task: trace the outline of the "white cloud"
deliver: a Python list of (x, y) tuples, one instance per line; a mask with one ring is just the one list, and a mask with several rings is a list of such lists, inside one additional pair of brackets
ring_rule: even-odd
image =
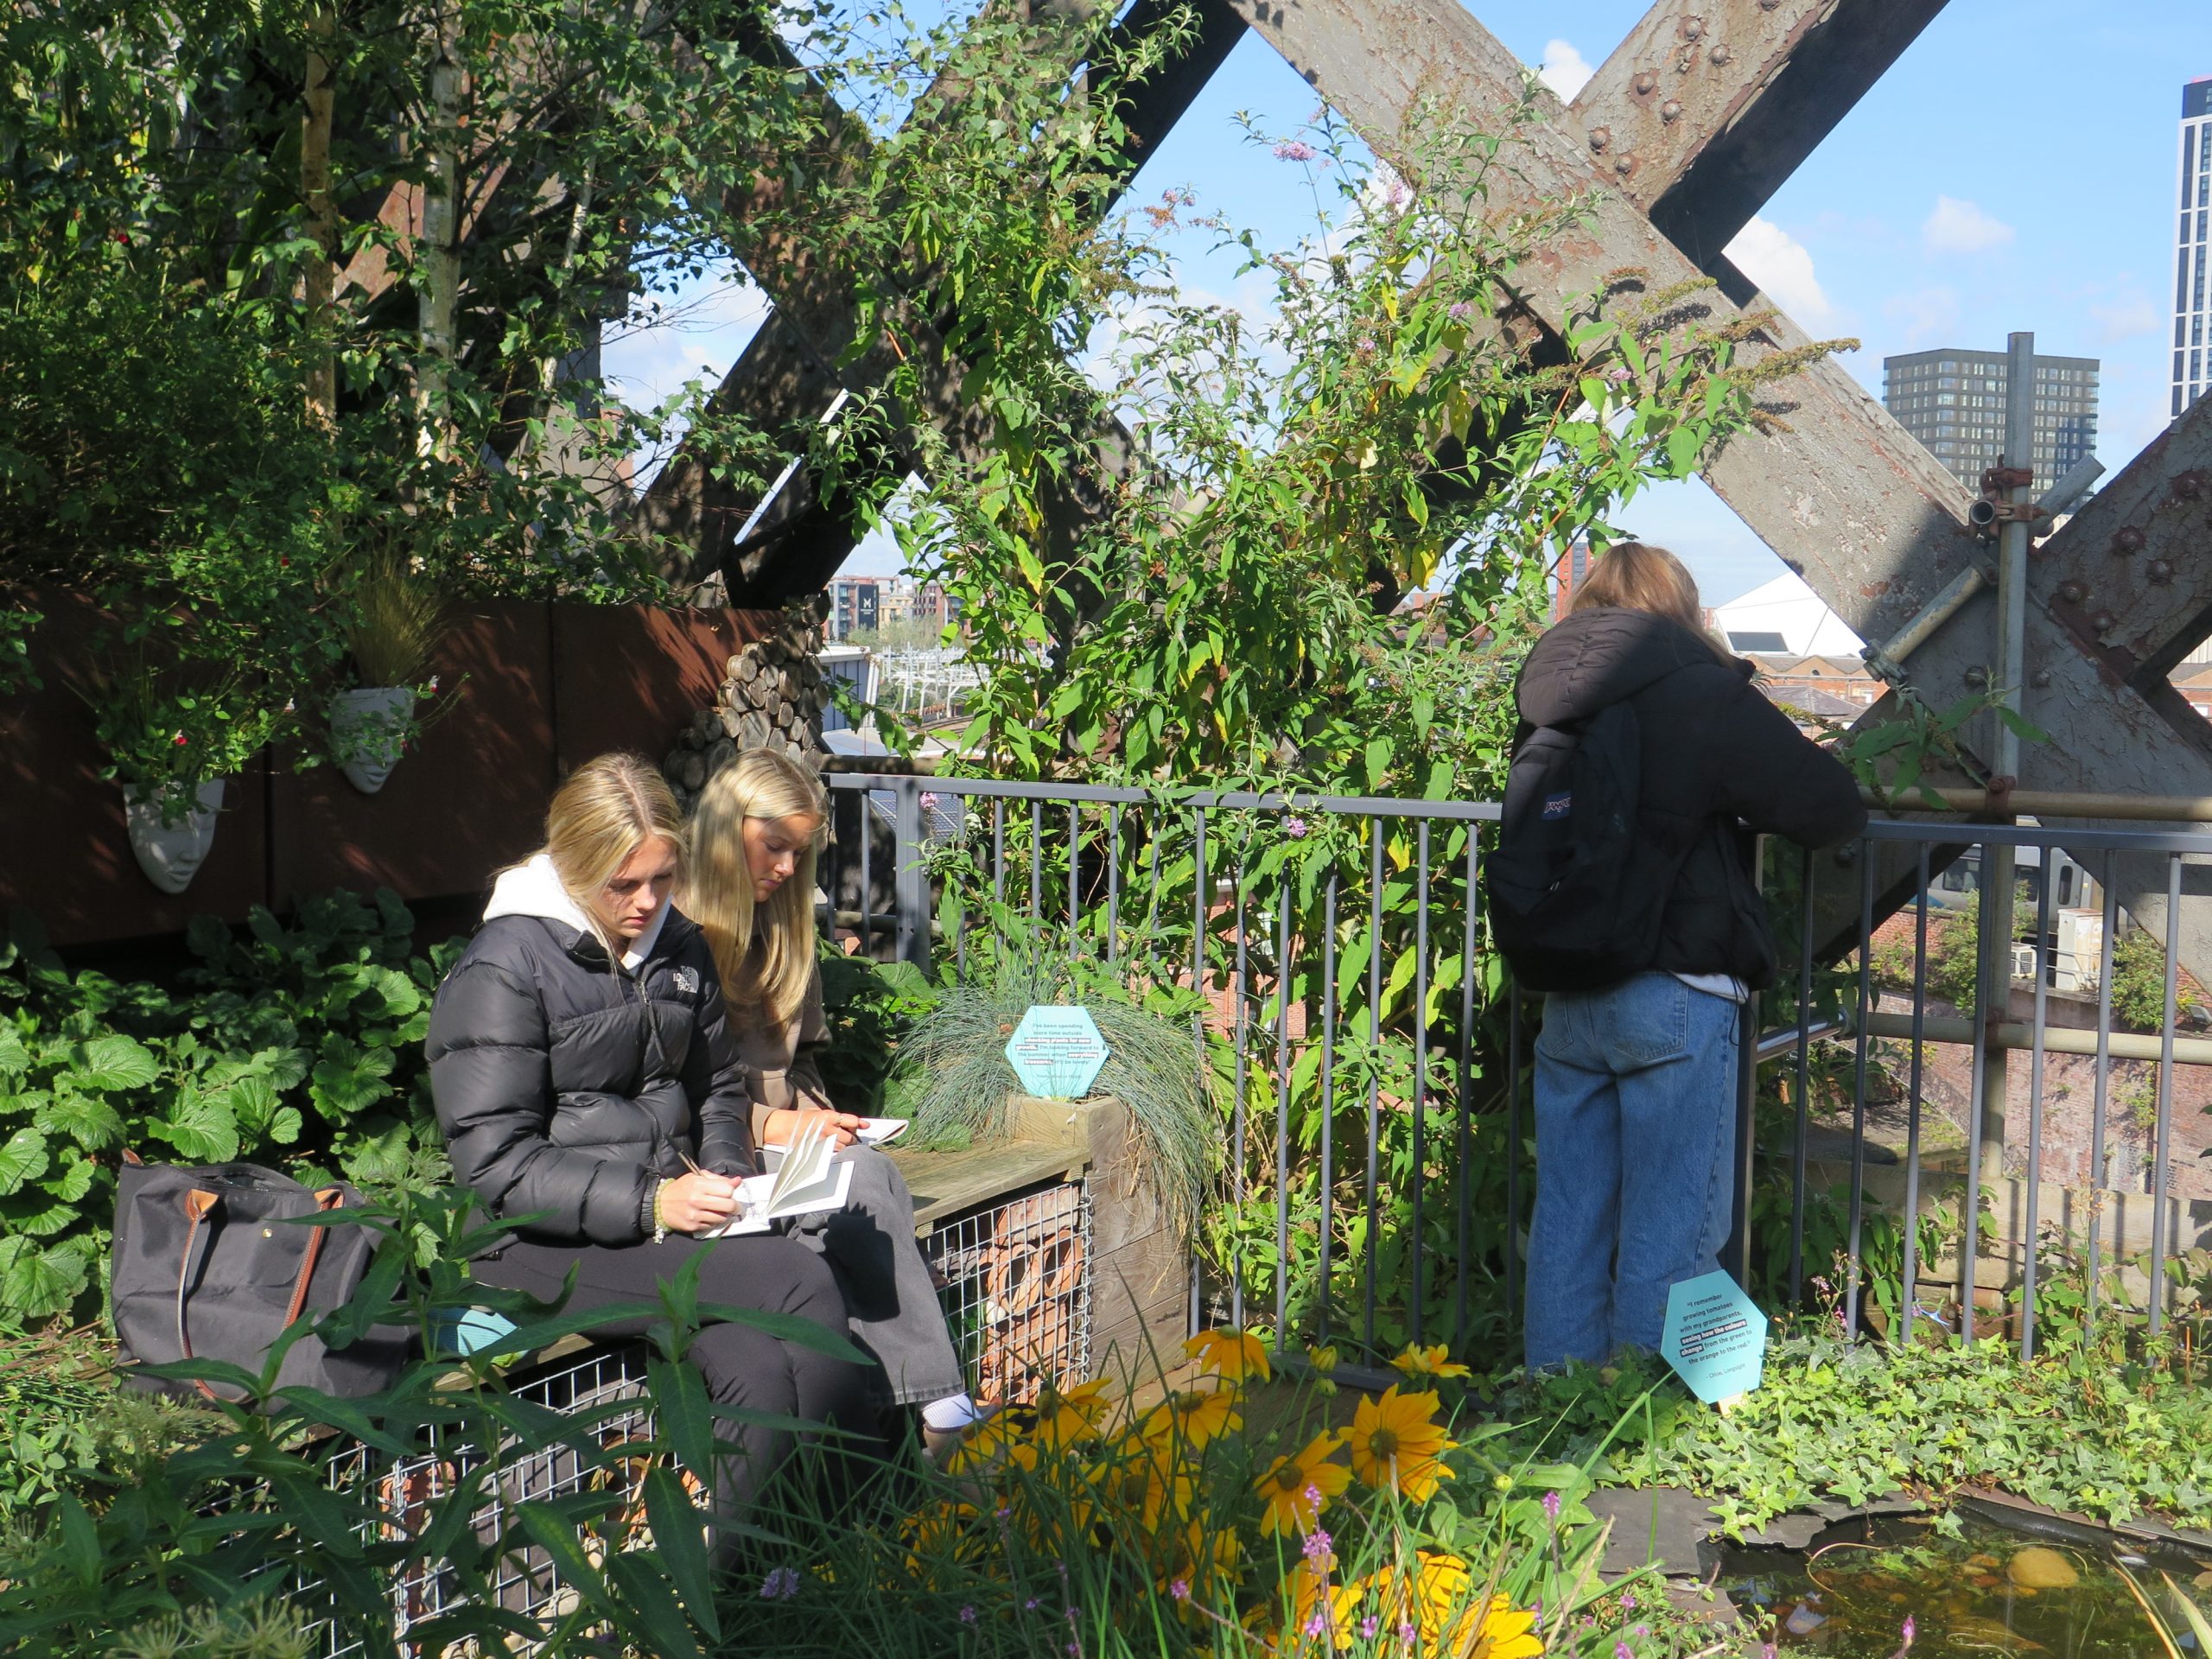
[(2121, 299), (2111, 305), (2094, 304), (2089, 307), (2090, 315), (2099, 325), (2101, 343), (2108, 344), (2160, 331), (2164, 318), (2152, 301), (2139, 295)]
[(1939, 194), (1935, 208), (1923, 225), (1923, 241), (1929, 251), (1936, 253), (1976, 253), (2011, 243), (2016, 236), (2013, 228), (1989, 214), (1974, 202)]
[(1755, 215), (1725, 250), (1726, 256), (1801, 326), (1815, 332), (1834, 321), (1834, 309), (1818, 279), (1810, 251), (1779, 226)]
[(1554, 38), (1547, 42), (1538, 74), (1541, 80), (1563, 100), (1571, 102), (1593, 74), (1593, 69), (1573, 44), (1563, 39)]
[(1961, 310), (1956, 292), (1948, 286), (1939, 286), (1894, 296), (1885, 304), (1885, 314), (1904, 330), (1905, 349), (1916, 349), (1936, 343), (1956, 328)]

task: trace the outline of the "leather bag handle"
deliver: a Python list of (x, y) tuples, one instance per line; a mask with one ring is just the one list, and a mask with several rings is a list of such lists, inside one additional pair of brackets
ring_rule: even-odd
[[(181, 1357), (188, 1360), (195, 1357), (188, 1331), (187, 1314), (187, 1293), (194, 1264), (195, 1249), (202, 1238), (203, 1223), (221, 1201), (218, 1192), (194, 1187), (185, 1192), (181, 1203), (189, 1223), (181, 1255), (175, 1301), (176, 1338)], [(209, 1401), (219, 1398), (207, 1381), (194, 1378), (194, 1387)], [(212, 1230), (205, 1236), (212, 1241)]]

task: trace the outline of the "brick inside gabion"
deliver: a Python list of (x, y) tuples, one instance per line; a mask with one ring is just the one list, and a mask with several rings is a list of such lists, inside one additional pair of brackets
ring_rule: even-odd
[(823, 677), (816, 656), (823, 644), (822, 618), (816, 602), (804, 600), (785, 607), (773, 632), (728, 658), (715, 704), (694, 714), (664, 760), (664, 771), (684, 810), (690, 810), (708, 779), (734, 759), (740, 749), (775, 746), (818, 766), (826, 754), (822, 735)]

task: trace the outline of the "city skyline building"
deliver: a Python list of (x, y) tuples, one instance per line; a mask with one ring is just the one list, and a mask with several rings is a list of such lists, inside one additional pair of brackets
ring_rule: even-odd
[(2208, 219), (2212, 217), (2212, 77), (2202, 77), (2183, 85), (2178, 177), (2179, 211), (2177, 236), (2177, 279), (2170, 415), (2177, 417), (2212, 385), (2212, 365), (2205, 337), (2208, 306), (2207, 289)]
[[(1980, 491), (1983, 472), (2003, 460), (2009, 365), (2006, 352), (1942, 347), (1884, 359), (1885, 405), (1898, 423), (1969, 488)], [(2035, 358), (2035, 429), (2031, 462), (2037, 489), (2046, 488), (2096, 448), (2101, 362), (2093, 358), (2038, 355)]]

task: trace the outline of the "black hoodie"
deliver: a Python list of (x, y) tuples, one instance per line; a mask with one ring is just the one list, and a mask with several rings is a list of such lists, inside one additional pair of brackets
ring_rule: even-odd
[(1719, 658), (1701, 638), (1669, 619), (1636, 610), (1599, 607), (1573, 613), (1540, 639), (1522, 667), (1516, 691), (1522, 738), (1534, 728), (1579, 722), (1623, 700), (1632, 702), (1641, 735), (1639, 829), (1681, 862), (1665, 909), (1655, 969), (1686, 975), (1729, 974), (1757, 989), (1775, 980), (1777, 952), (1765, 909), (1751, 877), (1753, 833), (1779, 834), (1804, 847), (1823, 848), (1859, 834), (1867, 819), (1853, 777), (1842, 765), (1807, 738), (1751, 683), (1751, 664)]

